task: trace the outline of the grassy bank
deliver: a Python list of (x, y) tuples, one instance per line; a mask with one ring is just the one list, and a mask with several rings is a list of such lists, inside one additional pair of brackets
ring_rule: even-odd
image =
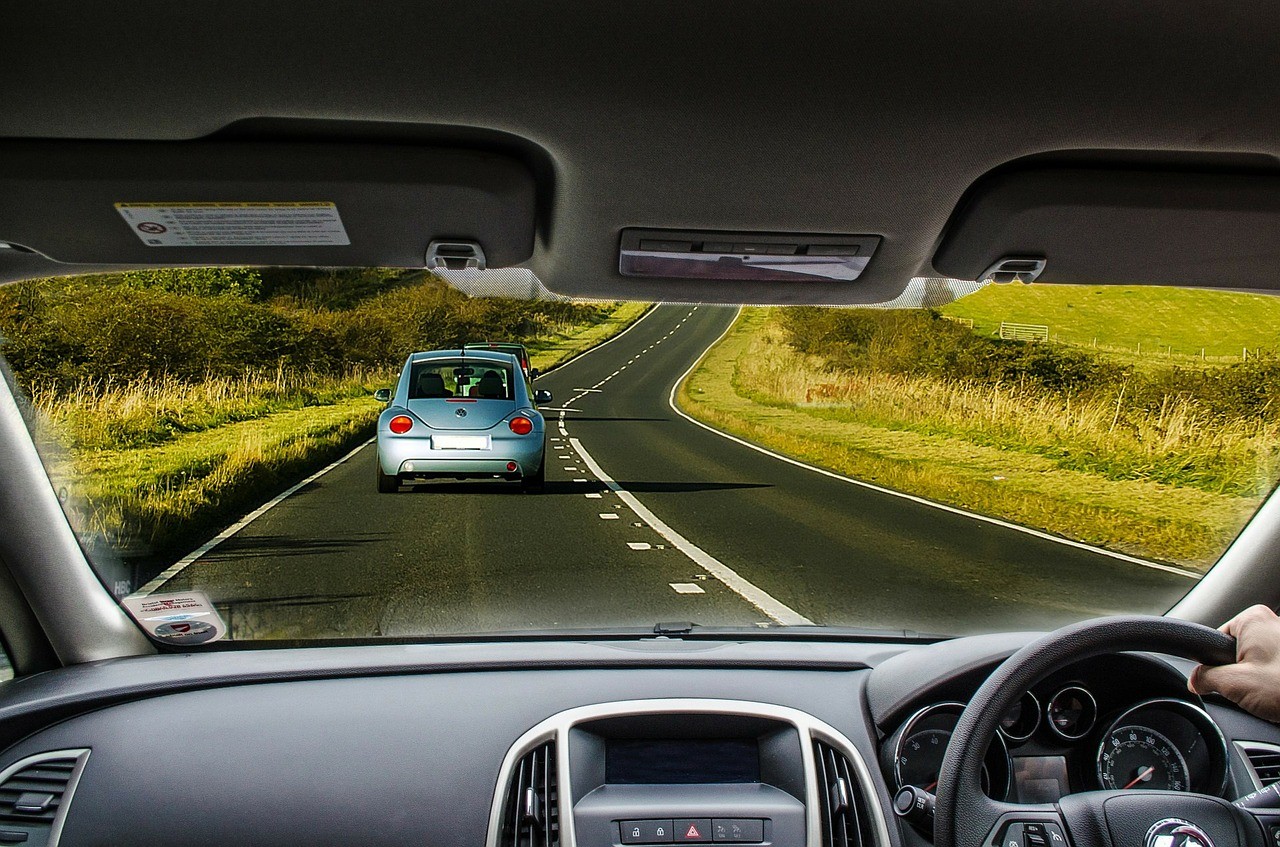
[(344, 398), (322, 405), (283, 410), (190, 433), (153, 446), (73, 452), (52, 476), (62, 476), (76, 491), (69, 505), (78, 531), (109, 539), (122, 554), (148, 560), (185, 550), (248, 508), (368, 439), (382, 405), (368, 397)]
[(557, 332), (548, 338), (535, 340), (528, 345), (532, 366), (545, 371), (561, 364), (610, 338), (641, 317), (648, 308), (650, 304), (638, 303), (622, 303), (608, 309), (599, 322), (589, 325), (577, 325)]
[(393, 384), (406, 353), (487, 338), (514, 338), (530, 346), (535, 366), (547, 369), (612, 336), (644, 313), (644, 304), (591, 305), (468, 299), (420, 273), (296, 271), (278, 275), (200, 270), (47, 281), (0, 292), (0, 345), (32, 403), (34, 424), (55, 485), (64, 491), (73, 525), (94, 545), (102, 539), (150, 572), (154, 564), (170, 560), (257, 504), (369, 438), (381, 407), (372, 390)]
[(789, 344), (776, 310), (746, 310), (733, 330), (705, 359), (680, 391), (681, 405), (701, 420), (794, 457), (884, 486), (1135, 555), (1201, 569), (1210, 565), (1260, 503), (1262, 490), (1276, 474), (1277, 426), (1264, 420), (1225, 422), (1209, 418), (1203, 408), (1172, 400), (1152, 410), (1125, 408), (1122, 426), (1116, 399), (1063, 397), (1022, 385), (950, 380), (931, 374), (908, 374), (838, 367), (824, 357), (802, 354)]
[(1152, 286), (1123, 286), (992, 285), (942, 308), (944, 315), (972, 320), (975, 332), (990, 335), (998, 332), (1001, 322), (1048, 325), (1052, 341), (1101, 350), (1142, 361), (1183, 361), (1190, 364), (1204, 357), (1204, 362), (1239, 361), (1246, 348), (1252, 352), (1280, 349), (1280, 297)]

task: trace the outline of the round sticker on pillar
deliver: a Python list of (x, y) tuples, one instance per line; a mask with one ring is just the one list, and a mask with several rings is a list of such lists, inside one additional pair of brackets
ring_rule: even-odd
[(179, 622), (161, 623), (153, 631), (154, 636), (168, 643), (184, 645), (191, 645), (204, 643), (213, 639), (218, 635), (218, 630), (213, 624), (196, 620)]

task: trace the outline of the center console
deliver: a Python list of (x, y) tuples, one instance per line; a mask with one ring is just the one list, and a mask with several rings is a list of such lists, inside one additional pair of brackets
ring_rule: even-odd
[(573, 814), (579, 844), (601, 847), (643, 844), (731, 843), (803, 847), (805, 832), (805, 778), (799, 734), (795, 727), (782, 721), (739, 715), (650, 714), (605, 718), (580, 724), (570, 732), (570, 765), (573, 776)]
[(571, 710), (544, 721), (517, 741), (506, 758), (491, 816), (489, 847), (655, 847), (684, 844), (745, 845), (752, 847), (870, 847), (889, 842), (880, 806), (864, 793), (871, 784), (865, 764), (850, 742), (831, 727), (800, 711), (766, 704), (711, 700), (653, 700), (603, 704)]

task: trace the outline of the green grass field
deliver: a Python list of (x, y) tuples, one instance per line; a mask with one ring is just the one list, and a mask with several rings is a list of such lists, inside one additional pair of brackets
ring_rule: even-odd
[(947, 316), (974, 320), (974, 331), (988, 335), (997, 332), (1002, 321), (1048, 325), (1053, 341), (1137, 355), (1140, 344), (1142, 357), (1159, 356), (1199, 360), (1202, 349), (1207, 359), (1239, 360), (1246, 346), (1251, 353), (1280, 350), (1280, 297), (1146, 286), (991, 285), (940, 310)]

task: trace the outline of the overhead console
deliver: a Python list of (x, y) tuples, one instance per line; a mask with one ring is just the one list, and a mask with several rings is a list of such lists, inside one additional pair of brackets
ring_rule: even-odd
[(801, 712), (768, 705), (733, 701), (653, 700), (591, 706), (564, 713), (531, 730), (508, 754), (491, 821), (490, 847), (570, 846), (625, 847), (632, 845), (707, 844), (769, 845), (779, 847), (872, 847), (882, 841), (883, 824), (864, 764), (854, 749), (833, 730)]
[(463, 267), (508, 267), (528, 260), (533, 252), (535, 225), (535, 178), (525, 163), (505, 154), (457, 146), (315, 141), (214, 140), (168, 142), (60, 141), (0, 143), (0, 242), (65, 263), (93, 265), (277, 265), (422, 267), (459, 261)]
[(1034, 163), (1007, 167), (983, 177), (971, 188), (952, 216), (931, 264), (941, 274), (961, 280), (1030, 281), (1083, 284), (1151, 284), (1230, 288), (1276, 288), (1280, 271), (1280, 170), (1214, 171), (1079, 163), (1058, 165)]

